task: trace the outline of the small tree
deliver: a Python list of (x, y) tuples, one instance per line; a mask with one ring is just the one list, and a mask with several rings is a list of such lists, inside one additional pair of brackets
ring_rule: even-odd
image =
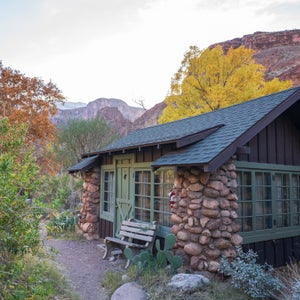
[(275, 78), (270, 81), (264, 81), (265, 66), (255, 63), (253, 58), (254, 50), (248, 49), (242, 46), (236, 49), (230, 48), (226, 54), (220, 45), (212, 49), (208, 49), (201, 51), (193, 45), (185, 55), (182, 64), (178, 71), (171, 80), (171, 93), (165, 100), (167, 106), (158, 122), (163, 123), (207, 112), (215, 110), (231, 105), (286, 89), (292, 86), (292, 81), (286, 81), (282, 82)]
[(59, 160), (66, 168), (80, 161), (81, 159), (81, 154), (98, 150), (103, 147), (107, 145), (115, 139), (117, 138), (117, 135), (107, 123), (102, 119), (97, 117), (90, 120), (75, 119), (69, 120), (66, 126), (62, 127), (58, 129), (58, 135), (59, 147), (58, 154)]

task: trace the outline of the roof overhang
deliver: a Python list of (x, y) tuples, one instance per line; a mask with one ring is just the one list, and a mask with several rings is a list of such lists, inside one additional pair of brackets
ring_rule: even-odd
[(77, 164), (74, 165), (69, 168), (68, 171), (70, 173), (82, 172), (87, 171), (90, 169), (100, 161), (100, 159), (99, 155), (95, 155), (86, 158)]

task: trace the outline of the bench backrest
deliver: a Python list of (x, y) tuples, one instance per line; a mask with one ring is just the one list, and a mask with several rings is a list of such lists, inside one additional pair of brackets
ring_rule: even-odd
[(156, 222), (152, 223), (140, 223), (132, 221), (124, 220), (122, 223), (119, 234), (120, 235), (122, 239), (129, 240), (133, 240), (140, 241), (145, 243), (149, 243), (150, 246), (154, 241), (156, 237), (156, 234), (157, 226)]

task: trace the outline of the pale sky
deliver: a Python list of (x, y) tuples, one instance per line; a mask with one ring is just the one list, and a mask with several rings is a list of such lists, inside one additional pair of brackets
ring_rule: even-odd
[(300, 29), (300, 0), (294, 0), (0, 0), (0, 38), (1, 44), (0, 59), (5, 67), (10, 67), (30, 77), (38, 77), (46, 81), (52, 80), (63, 93), (67, 100), (73, 102), (90, 102), (101, 97), (122, 99), (130, 105), (136, 106), (134, 101), (142, 99), (147, 109), (164, 100), (169, 90), (172, 76), (179, 68), (185, 52), (194, 44), (202, 50), (212, 44), (228, 40), (258, 31), (277, 31), (293, 29)]

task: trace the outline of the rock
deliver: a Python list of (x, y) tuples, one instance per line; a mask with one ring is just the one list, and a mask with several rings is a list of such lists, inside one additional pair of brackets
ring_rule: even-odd
[(185, 230), (181, 230), (183, 231), (179, 231), (177, 234), (177, 238), (180, 240), (184, 241), (188, 241), (190, 237), (190, 233)]
[(195, 184), (190, 184), (189, 189), (191, 191), (195, 192), (199, 192), (203, 190), (203, 185), (202, 185), (199, 183), (193, 183)]
[(207, 186), (214, 189), (218, 191), (220, 191), (224, 188), (224, 184), (220, 181), (212, 181), (208, 183)]
[(202, 250), (202, 246), (200, 244), (196, 243), (189, 243), (184, 246), (184, 251), (188, 254), (192, 256), (196, 256), (200, 254)]
[(232, 234), (231, 241), (234, 246), (238, 246), (242, 244), (243, 240), (243, 238), (238, 234), (234, 234), (233, 236)]
[(179, 204), (180, 207), (187, 207), (188, 205), (187, 200), (185, 199), (181, 199), (178, 204)]
[(218, 210), (210, 209), (201, 208), (203, 209), (201, 211), (204, 216), (216, 219), (216, 218), (220, 217), (218, 216), (220, 215)]
[(201, 217), (200, 220), (200, 225), (204, 228), (210, 219), (207, 217)]
[(176, 214), (172, 214), (171, 217), (171, 221), (176, 224), (180, 224), (182, 222), (182, 218), (181, 218), (177, 215)]
[(219, 201), (217, 200), (206, 198), (203, 201), (203, 205), (205, 208), (212, 209), (217, 209), (219, 206)]
[[(169, 280), (168, 286), (181, 291), (191, 293), (199, 289), (201, 289), (205, 287), (210, 284), (210, 280), (207, 278), (199, 274), (189, 274), (181, 273), (173, 276), (170, 281)], [(136, 298), (131, 298), (134, 299)]]
[(215, 190), (216, 189), (206, 187), (203, 191), (203, 194), (208, 197), (211, 198), (216, 198), (220, 195), (219, 191)]
[(225, 249), (229, 247), (230, 246), (230, 242), (228, 240), (221, 238), (217, 239), (215, 242), (215, 246), (219, 249)]
[(130, 299), (139, 300), (145, 300), (147, 299), (147, 295), (143, 288), (135, 282), (129, 282), (124, 284), (116, 290), (113, 294), (111, 298), (111, 300), (126, 300)]

